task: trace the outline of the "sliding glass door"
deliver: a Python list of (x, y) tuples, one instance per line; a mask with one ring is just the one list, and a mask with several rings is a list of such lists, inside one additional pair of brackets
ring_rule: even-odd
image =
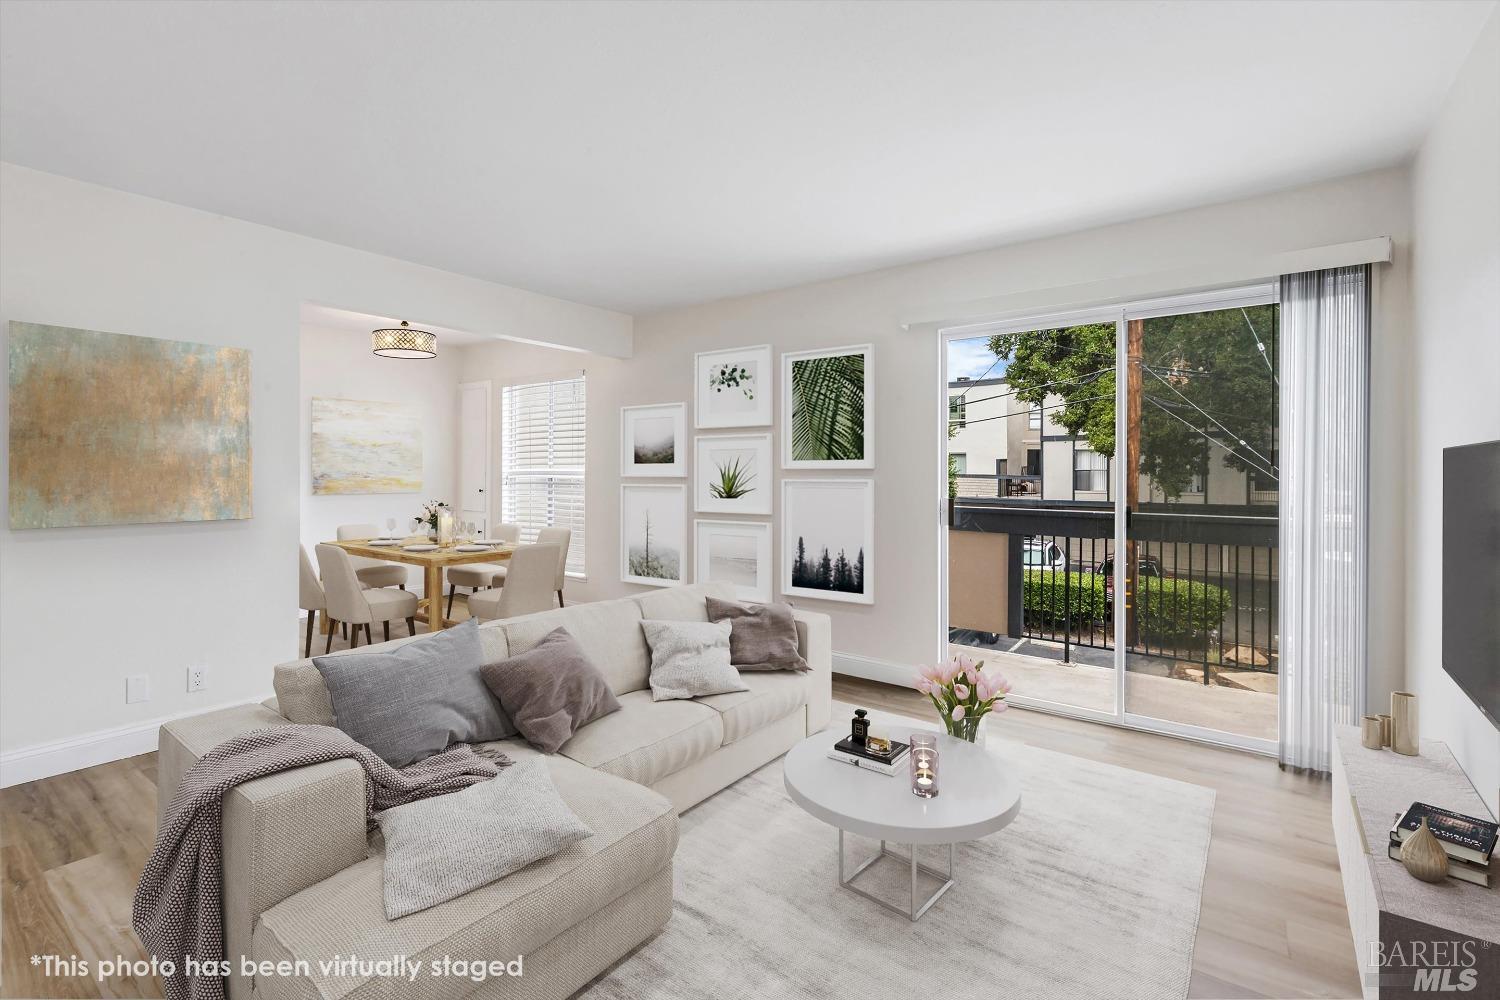
[(979, 327), (945, 333), (949, 522), (946, 534), (946, 648), (981, 657), (1012, 678), (1016, 703), (1264, 751), (1275, 747), (1278, 703), (1277, 558), (1277, 309), (1271, 285)]

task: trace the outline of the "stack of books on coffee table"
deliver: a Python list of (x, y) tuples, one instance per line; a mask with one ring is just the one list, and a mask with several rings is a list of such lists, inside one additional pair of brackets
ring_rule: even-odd
[(828, 752), (828, 758), (891, 776), (903, 766), (910, 749), (909, 743), (894, 740), (890, 741), (891, 749), (889, 754), (883, 755), (872, 753), (861, 743), (855, 743), (852, 737), (845, 737), (837, 742)]
[(1449, 876), (1483, 886), (1489, 886), (1494, 852), (1497, 840), (1497, 823), (1417, 802), (1412, 804), (1391, 829), (1388, 850), (1389, 857), (1400, 861), (1402, 843), (1418, 829), (1423, 818), (1427, 820), (1429, 829), (1441, 844), (1448, 857)]

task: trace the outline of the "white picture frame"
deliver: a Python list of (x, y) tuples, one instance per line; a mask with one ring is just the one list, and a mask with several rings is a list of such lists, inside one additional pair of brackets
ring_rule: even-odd
[(695, 580), (700, 583), (724, 581), (734, 585), (736, 601), (769, 604), (773, 598), (772, 549), (771, 526), (769, 522), (755, 522), (697, 519), (694, 525)]
[[(784, 595), (860, 604), (874, 604), (874, 480), (858, 478), (782, 479), (781, 590)], [(840, 561), (857, 579), (858, 590), (810, 584), (801, 567), (811, 567), (815, 573), (821, 570), (823, 549), (827, 549), (832, 570), (824, 575), (838, 578)]]
[(686, 476), (685, 404), (681, 402), (620, 407), (620, 460), (622, 477), (679, 478)]
[[(694, 510), (699, 513), (746, 515), (770, 515), (773, 511), (773, 447), (771, 433), (753, 434), (700, 435), (695, 438), (693, 488)], [(725, 477), (738, 475), (743, 495), (734, 496), (735, 486)]]
[(661, 587), (677, 586), (686, 582), (686, 487), (681, 484), (620, 484), (620, 573), (622, 582)]
[(770, 426), (773, 422), (774, 359), (771, 344), (698, 353), (695, 357), (695, 429), (716, 429)]
[[(875, 444), (874, 351), (871, 343), (834, 348), (782, 353), (781, 370), (782, 394), (781, 414), (782, 468), (789, 470), (873, 469)], [(812, 431), (799, 435), (810, 403), (807, 372), (822, 373), (815, 383), (842, 375), (847, 382), (858, 381), (857, 395), (847, 386), (842, 392), (833, 386), (827, 391), (849, 408), (849, 415), (830, 433), (816, 434)], [(839, 365), (828, 359), (851, 359), (846, 365)], [(810, 425), (828, 430), (821, 420)], [(847, 378), (852, 370), (856, 379)]]

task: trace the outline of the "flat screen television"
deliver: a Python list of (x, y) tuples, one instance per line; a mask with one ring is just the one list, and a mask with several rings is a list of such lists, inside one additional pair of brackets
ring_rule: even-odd
[(1442, 667), (1496, 727), (1500, 729), (1500, 440), (1445, 449), (1443, 458), (1442, 627)]

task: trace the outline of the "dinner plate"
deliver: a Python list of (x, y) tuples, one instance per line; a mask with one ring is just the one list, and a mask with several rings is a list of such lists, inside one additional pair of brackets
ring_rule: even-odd
[(400, 539), (371, 539), (366, 543), (372, 546), (394, 546), (400, 544)]
[(490, 551), (490, 546), (485, 544), (471, 543), (456, 546), (456, 551), (461, 552), (469, 553)]
[(439, 546), (435, 544), (426, 543), (415, 544), (403, 546), (403, 551), (416, 552), (426, 552), (438, 550)]

